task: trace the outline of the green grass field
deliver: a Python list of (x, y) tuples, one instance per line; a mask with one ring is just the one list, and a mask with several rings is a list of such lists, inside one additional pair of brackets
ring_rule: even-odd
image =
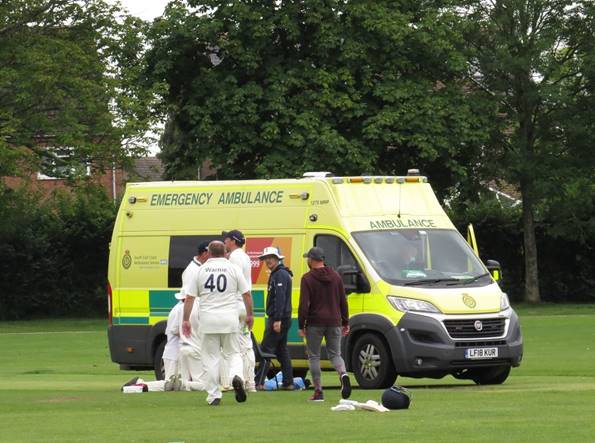
[[(525, 356), (522, 366), (514, 370), (504, 385), (483, 387), (449, 377), (439, 380), (399, 378), (399, 383), (411, 388), (414, 397), (410, 409), (382, 414), (361, 411), (331, 412), (340, 397), (338, 389), (326, 389), (324, 403), (308, 404), (309, 392), (263, 392), (250, 395), (247, 404), (236, 404), (232, 394), (225, 394), (221, 408), (208, 407), (202, 392), (122, 394), (119, 387), (134, 374), (121, 371), (110, 361), (105, 322), (96, 320), (9, 322), (0, 323), (0, 442), (93, 441), (104, 442), (137, 441), (141, 442), (282, 441), (318, 441), (369, 442), (373, 441), (484, 442), (504, 441), (521, 442), (595, 442), (595, 306), (565, 305), (537, 307), (519, 306), (525, 345)], [(381, 391), (353, 390), (354, 400), (380, 399)], [(338, 386), (335, 376), (329, 373), (324, 376), (328, 385)], [(150, 371), (138, 374), (151, 380)]]

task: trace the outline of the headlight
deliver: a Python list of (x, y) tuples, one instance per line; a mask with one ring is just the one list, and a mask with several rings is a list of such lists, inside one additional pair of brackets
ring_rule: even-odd
[(414, 299), (405, 298), (393, 296), (388, 296), (388, 299), (394, 308), (402, 312), (413, 311), (440, 313), (440, 310), (433, 305), (432, 303), (425, 301)]
[(509, 300), (507, 294), (502, 292), (500, 304), (500, 311), (508, 309), (510, 306)]

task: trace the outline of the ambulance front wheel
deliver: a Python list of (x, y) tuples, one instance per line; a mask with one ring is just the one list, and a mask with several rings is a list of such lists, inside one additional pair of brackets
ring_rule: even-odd
[(495, 367), (479, 368), (471, 370), (470, 378), (478, 385), (489, 385), (502, 384), (508, 377), (511, 370), (511, 366), (497, 366)]
[(154, 356), (154, 371), (156, 380), (163, 380), (165, 377), (165, 371), (163, 363), (163, 354), (166, 343), (166, 340), (162, 340), (157, 347)]
[(357, 339), (351, 355), (352, 367), (354, 375), (360, 387), (364, 389), (375, 389), (386, 388), (392, 386), (396, 379), (397, 375), (388, 346), (383, 339), (379, 335), (372, 333), (366, 333)]

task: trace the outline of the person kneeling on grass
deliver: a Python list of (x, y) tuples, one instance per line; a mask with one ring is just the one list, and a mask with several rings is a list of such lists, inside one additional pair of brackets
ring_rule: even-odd
[(157, 391), (155, 392), (189, 390), (196, 391), (204, 389), (203, 383), (195, 381), (183, 380), (180, 376), (180, 335), (185, 296), (181, 291), (174, 295), (178, 302), (171, 310), (168, 316), (165, 333), (166, 331), (167, 342), (163, 354), (163, 360), (165, 375), (165, 380), (146, 381), (138, 377), (134, 377), (122, 386), (122, 392), (126, 386), (142, 385), (147, 386), (147, 391)]

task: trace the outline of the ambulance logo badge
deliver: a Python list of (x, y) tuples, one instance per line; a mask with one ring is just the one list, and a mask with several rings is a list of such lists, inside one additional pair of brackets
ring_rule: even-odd
[(467, 307), (471, 308), (475, 308), (476, 306), (476, 302), (474, 298), (468, 294), (463, 294), (462, 296), (463, 302)]
[(122, 259), (122, 265), (124, 268), (125, 269), (129, 269), (132, 263), (132, 259), (129, 250), (126, 250), (124, 255)]

